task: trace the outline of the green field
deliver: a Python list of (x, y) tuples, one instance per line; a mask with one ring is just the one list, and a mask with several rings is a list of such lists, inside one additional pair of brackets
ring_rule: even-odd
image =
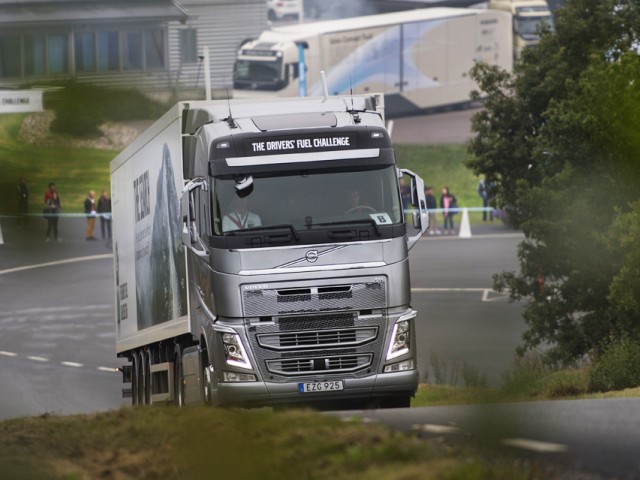
[(30, 190), (30, 213), (40, 213), (43, 207), (43, 197), (49, 182), (55, 182), (62, 202), (63, 213), (83, 212), (83, 203), (89, 190), (95, 190), (98, 197), (101, 190), (110, 188), (109, 177), (109, 163), (118, 152), (102, 150), (33, 146), (19, 143), (17, 139), (23, 115), (0, 115), (0, 215), (14, 215), (17, 207), (16, 192), (17, 185), (21, 176), (26, 176)]
[[(16, 187), (20, 176), (26, 176), (31, 190), (30, 213), (41, 212), (43, 195), (49, 182), (55, 182), (62, 200), (65, 214), (82, 212), (84, 199), (89, 190), (99, 191), (109, 187), (109, 163), (118, 152), (114, 151), (67, 148), (50, 148), (21, 144), (17, 139), (23, 115), (2, 115), (0, 119), (0, 214), (7, 215), (14, 214), (16, 209)], [(421, 175), (427, 185), (433, 185), (435, 194), (439, 198), (441, 187), (447, 185), (456, 196), (460, 207), (481, 207), (481, 200), (476, 191), (477, 179), (463, 164), (468, 156), (465, 145), (441, 145), (431, 146), (395, 145), (396, 157), (400, 167), (410, 169)], [(481, 219), (478, 212), (470, 214), (472, 223)]]

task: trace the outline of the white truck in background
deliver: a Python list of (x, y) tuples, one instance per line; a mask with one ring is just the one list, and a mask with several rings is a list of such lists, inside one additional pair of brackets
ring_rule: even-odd
[(513, 50), (514, 58), (519, 58), (523, 50), (531, 46), (537, 45), (540, 40), (538, 29), (541, 23), (545, 23), (553, 30), (553, 15), (546, 0), (489, 0), (488, 5), (488, 9), (503, 11), (511, 13), (513, 20)]
[(468, 74), (475, 63), (481, 61), (511, 71), (513, 62), (511, 15), (504, 11), (483, 9), (426, 8), (400, 12), (286, 26), (271, 29), (242, 45), (237, 56), (234, 71), (234, 98), (276, 96), (289, 97), (321, 94), (323, 90), (321, 71), (325, 72), (329, 92), (333, 95), (384, 93), (387, 117), (401, 116), (439, 107), (469, 104), (471, 91), (477, 87)]
[[(111, 162), (116, 306), (116, 354), (123, 359), (124, 396), (131, 396), (134, 406), (157, 403), (259, 406), (296, 403), (347, 406), (407, 407), (418, 386), (415, 326), (418, 314), (411, 306), (408, 252), (428, 227), (423, 181), (413, 173), (397, 168), (389, 136), (384, 125), (384, 101), (381, 95), (179, 102)], [(405, 223), (398, 179), (404, 174), (410, 178), (413, 215), (410, 224)]]

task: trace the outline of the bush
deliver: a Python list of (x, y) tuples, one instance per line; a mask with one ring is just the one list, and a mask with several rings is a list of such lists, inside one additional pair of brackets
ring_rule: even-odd
[(636, 339), (623, 338), (612, 342), (609, 345), (600, 356), (595, 359), (589, 371), (589, 387), (591, 391), (605, 391), (620, 390), (640, 386), (640, 342)]
[(45, 95), (45, 108), (55, 110), (56, 117), (51, 126), (51, 131), (78, 136), (100, 136), (101, 132), (98, 127), (106, 121), (122, 121), (159, 118), (166, 110), (166, 106), (156, 101), (150, 99), (140, 92), (132, 89), (112, 89), (90, 84), (72, 81), (54, 85), (56, 88)]

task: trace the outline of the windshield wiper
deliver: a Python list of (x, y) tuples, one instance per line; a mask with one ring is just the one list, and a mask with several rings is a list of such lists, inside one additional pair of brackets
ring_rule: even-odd
[(364, 224), (373, 225), (375, 231), (378, 236), (381, 236), (382, 234), (377, 223), (373, 219), (369, 218), (370, 219), (359, 219), (349, 220), (334, 222), (322, 223), (314, 224), (314, 226), (332, 226), (347, 225), (351, 225)]
[(226, 235), (240, 235), (246, 232), (254, 232), (284, 229), (290, 230), (293, 236), (296, 241), (300, 241), (300, 237), (297, 231), (293, 225), (289, 224), (279, 224), (277, 225), (269, 225), (247, 228), (225, 232)]

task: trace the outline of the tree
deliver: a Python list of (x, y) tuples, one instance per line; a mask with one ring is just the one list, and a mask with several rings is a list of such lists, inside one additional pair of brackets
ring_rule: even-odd
[(640, 256), (630, 257), (624, 238), (640, 239), (633, 225), (631, 202), (640, 200), (640, 83), (640, 60), (637, 51), (640, 20), (637, 0), (569, 0), (565, 8), (557, 12), (555, 32), (543, 31), (540, 45), (527, 50), (511, 74), (479, 63), (472, 72), (484, 99), (484, 109), (474, 116), (472, 127), (476, 135), (469, 146), (473, 157), (467, 164), (476, 174), (484, 174), (495, 187), (494, 198), (507, 212), (511, 223), (525, 232), (526, 240), (519, 246), (520, 273), (508, 272), (495, 276), (496, 288), (509, 288), (514, 299), (529, 299), (523, 315), (528, 326), (520, 352), (545, 345), (548, 361), (564, 364), (601, 351), (612, 337), (631, 334), (638, 340), (638, 314), (640, 310), (640, 290), (629, 282), (637, 281), (640, 270)]

